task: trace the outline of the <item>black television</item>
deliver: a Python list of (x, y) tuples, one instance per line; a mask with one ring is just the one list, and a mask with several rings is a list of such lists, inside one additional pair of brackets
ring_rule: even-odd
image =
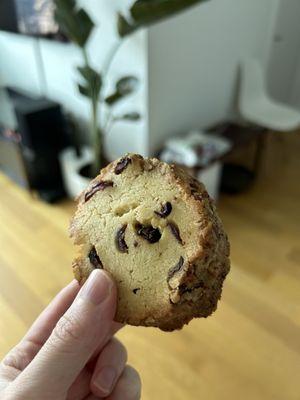
[(54, 0), (0, 0), (0, 30), (33, 36), (66, 41), (66, 37), (60, 32), (54, 17), (54, 11), (55, 9)]

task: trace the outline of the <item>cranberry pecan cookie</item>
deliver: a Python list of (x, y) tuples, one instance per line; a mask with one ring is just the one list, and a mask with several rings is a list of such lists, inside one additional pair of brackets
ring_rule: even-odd
[(118, 303), (116, 321), (134, 325), (153, 326), (168, 331), (179, 329), (194, 317), (207, 317), (215, 310), (220, 297), (223, 282), (230, 268), (228, 240), (213, 203), (203, 185), (177, 167), (163, 163), (154, 158), (146, 158), (133, 154), (129, 154), (110, 164), (92, 181), (87, 189), (80, 195), (77, 210), (70, 226), (70, 234), (75, 244), (79, 246), (79, 257), (74, 261), (73, 268), (76, 279), (82, 284), (94, 268), (102, 268), (110, 272), (118, 286)]

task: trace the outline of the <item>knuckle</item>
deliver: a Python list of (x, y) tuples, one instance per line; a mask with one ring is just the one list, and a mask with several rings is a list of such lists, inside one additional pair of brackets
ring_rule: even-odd
[(141, 397), (141, 381), (139, 373), (131, 366), (127, 365), (124, 372), (125, 372), (125, 378), (128, 382), (129, 383), (128, 387), (130, 388), (128, 392), (127, 391), (127, 396), (126, 400), (139, 400)]
[(113, 338), (111, 341), (111, 345), (114, 350), (120, 354), (125, 363), (127, 362), (128, 356), (127, 350), (123, 343), (118, 340), (119, 339)]
[(17, 371), (21, 371), (29, 364), (31, 360), (29, 357), (28, 353), (24, 347), (19, 344), (13, 348), (4, 358), (1, 363), (2, 368), (12, 368)]
[(17, 347), (15, 347), (7, 354), (6, 354), (1, 362), (1, 368), (5, 369), (6, 368), (13, 368), (19, 370), (19, 366), (18, 363), (19, 357), (18, 355), (19, 351)]
[(84, 333), (84, 328), (79, 319), (76, 315), (70, 315), (66, 314), (61, 317), (53, 331), (52, 335), (50, 337), (53, 343), (62, 342), (66, 343), (70, 343), (79, 342), (82, 337)]

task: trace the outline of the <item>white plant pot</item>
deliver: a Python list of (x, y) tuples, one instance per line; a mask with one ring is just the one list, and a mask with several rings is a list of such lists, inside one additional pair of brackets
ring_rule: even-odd
[(81, 150), (81, 155), (79, 158), (76, 154), (74, 148), (67, 148), (62, 151), (59, 156), (62, 172), (65, 189), (69, 197), (73, 199), (75, 198), (86, 188), (90, 181), (90, 179), (86, 178), (79, 174), (80, 169), (84, 166), (91, 163), (93, 160), (93, 153), (90, 147), (84, 146)]
[(216, 162), (214, 163), (208, 167), (200, 171), (197, 177), (199, 181), (201, 181), (205, 186), (210, 196), (216, 201), (218, 200), (220, 188), (220, 184), (222, 168), (222, 163), (220, 162)]

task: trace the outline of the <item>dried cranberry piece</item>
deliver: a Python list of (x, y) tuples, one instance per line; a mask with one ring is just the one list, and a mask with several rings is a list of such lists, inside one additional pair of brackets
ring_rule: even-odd
[(95, 248), (95, 246), (93, 246), (90, 251), (88, 255), (88, 257), (91, 263), (94, 267), (99, 269), (103, 269), (103, 265), (99, 257)]
[(162, 206), (161, 211), (157, 212), (159, 211), (154, 211), (155, 213), (156, 214), (162, 218), (166, 218), (170, 214), (172, 210), (172, 206), (170, 202), (167, 202)]
[(128, 157), (123, 157), (117, 164), (114, 171), (116, 175), (118, 175), (122, 173), (127, 167), (131, 162), (131, 159)]
[(119, 251), (123, 253), (128, 253), (128, 247), (125, 240), (125, 233), (127, 226), (127, 224), (125, 224), (117, 231), (116, 236), (116, 244)]
[(160, 230), (157, 228), (155, 228), (150, 225), (143, 225), (138, 223), (138, 224), (135, 225), (136, 233), (144, 239), (148, 241), (148, 242), (152, 244), (157, 242), (160, 240), (161, 236)]
[(100, 181), (93, 185), (91, 189), (85, 194), (85, 202), (87, 202), (96, 192), (101, 191), (107, 188), (108, 187), (113, 187), (113, 185), (114, 185), (112, 181)]
[(167, 279), (168, 283), (169, 281), (175, 274), (181, 270), (184, 264), (184, 258), (181, 256), (178, 262), (175, 266), (171, 267), (169, 271), (168, 270), (168, 275)]
[(171, 231), (171, 232), (180, 244), (183, 245), (183, 243), (182, 239), (180, 235), (180, 232), (178, 227), (175, 223), (169, 222), (168, 225)]

